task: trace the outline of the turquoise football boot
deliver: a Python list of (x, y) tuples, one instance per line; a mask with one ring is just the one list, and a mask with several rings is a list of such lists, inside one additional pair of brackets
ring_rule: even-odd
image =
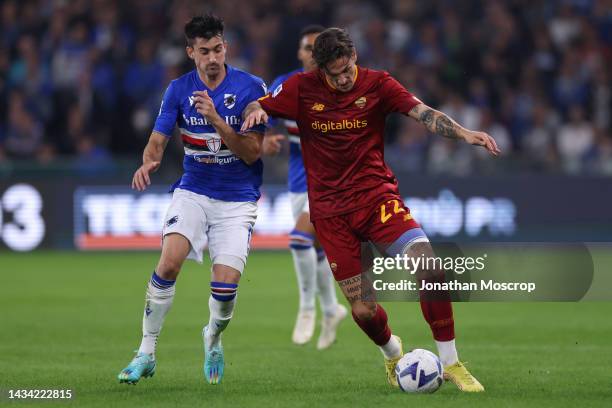
[(155, 374), (156, 362), (152, 354), (138, 353), (129, 364), (129, 365), (120, 372), (118, 376), (120, 383), (125, 383), (135, 385), (140, 379), (142, 377), (146, 378), (151, 377)]
[(224, 355), (220, 338), (217, 345), (210, 348), (210, 351), (207, 346), (206, 335), (208, 326), (206, 326), (203, 331), (204, 348), (205, 358), (203, 370), (205, 378), (209, 384), (219, 384), (223, 378), (224, 370)]

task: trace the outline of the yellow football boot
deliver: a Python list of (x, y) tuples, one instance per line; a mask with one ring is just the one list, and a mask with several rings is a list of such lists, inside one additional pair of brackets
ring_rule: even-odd
[(389, 384), (395, 387), (399, 387), (397, 380), (396, 375), (395, 369), (398, 362), (402, 357), (404, 355), (403, 350), (401, 338), (397, 336), (391, 335), (396, 338), (400, 345), (400, 352), (399, 356), (395, 358), (389, 359), (384, 358), (385, 370), (386, 370), (387, 380)]
[(458, 362), (452, 365), (444, 367), (444, 372), (443, 376), (446, 381), (451, 381), (458, 387), (460, 391), (467, 392), (483, 392), (484, 388), (480, 382), (468, 371), (464, 364), (458, 361)]

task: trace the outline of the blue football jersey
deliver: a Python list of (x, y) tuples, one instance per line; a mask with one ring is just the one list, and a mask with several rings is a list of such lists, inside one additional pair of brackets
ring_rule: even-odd
[[(266, 94), (267, 90), (263, 80), (239, 69), (226, 65), (226, 76), (216, 89), (210, 90), (199, 77), (196, 70), (190, 72), (172, 81), (165, 92), (159, 113), (153, 130), (169, 137), (173, 134), (175, 124), (179, 127), (185, 154), (183, 164), (184, 172), (181, 178), (174, 186), (223, 201), (257, 201), (260, 196), (259, 188), (262, 182), (263, 164), (260, 159), (249, 165), (237, 157), (225, 144), (216, 130), (204, 117), (196, 111), (193, 92), (198, 91), (207, 91), (214, 103), (216, 111), (236, 132), (240, 132), (243, 110), (247, 104)], [(258, 125), (249, 131), (265, 132), (265, 125)]]
[[(307, 192), (306, 176), (302, 156), (299, 134), (299, 130), (295, 121), (289, 120), (283, 120), (283, 125), (287, 128), (289, 143), (290, 141), (290, 150), (288, 172), (288, 188), (290, 192), (299, 193)], [(271, 87), (272, 93), (275, 93), (287, 79), (296, 73), (303, 72), (303, 69), (299, 69), (280, 76), (274, 80)]]

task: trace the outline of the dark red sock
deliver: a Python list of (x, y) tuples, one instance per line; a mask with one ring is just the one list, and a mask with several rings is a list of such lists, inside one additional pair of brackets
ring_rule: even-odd
[[(424, 317), (431, 329), (434, 339), (438, 341), (449, 341), (455, 339), (452, 305), (449, 291), (445, 290), (420, 290), (419, 294), (421, 309)], [(445, 274), (441, 271), (432, 270), (434, 271), (426, 271), (422, 272), (427, 282), (445, 282)], [(419, 286), (422, 286), (422, 281), (419, 279)]]
[(391, 330), (387, 323), (388, 319), (387, 315), (383, 307), (377, 304), (376, 312), (373, 318), (368, 320), (360, 320), (353, 312), (353, 319), (357, 324), (368, 336), (374, 343), (380, 346), (387, 344), (391, 336)]
[(455, 338), (452, 305), (450, 301), (429, 301), (423, 300), (421, 295), (421, 299), (420, 303), (422, 312), (425, 319), (429, 324), (433, 334), (434, 339), (438, 341), (449, 341)]

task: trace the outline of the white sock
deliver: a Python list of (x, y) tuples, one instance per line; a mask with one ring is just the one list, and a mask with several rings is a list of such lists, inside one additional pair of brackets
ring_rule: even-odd
[(317, 285), (321, 310), (325, 316), (333, 316), (336, 312), (338, 303), (336, 293), (333, 276), (326, 257), (324, 256), (317, 263)]
[(166, 315), (171, 308), (175, 293), (175, 281), (161, 279), (154, 272), (147, 286), (145, 309), (143, 315), (143, 337), (138, 351), (139, 353), (154, 354), (156, 349), (157, 341)]
[(210, 315), (206, 337), (207, 347), (209, 348), (218, 344), (221, 334), (227, 327), (232, 317), (236, 301), (235, 293), (232, 298), (228, 300), (221, 300), (215, 299), (212, 294), (209, 298), (209, 305)]
[(298, 282), (300, 311), (313, 311), (315, 307), (316, 282), (316, 272), (317, 258), (315, 249), (311, 247), (306, 249), (292, 249), (291, 252), (293, 257), (294, 265)]
[(390, 359), (399, 357), (401, 353), (401, 347), (399, 341), (392, 335), (386, 345), (378, 346), (386, 359)]
[(448, 341), (435, 341), (438, 351), (439, 357), (441, 362), (444, 367), (454, 364), (458, 362), (458, 356), (455, 344), (455, 339)]

